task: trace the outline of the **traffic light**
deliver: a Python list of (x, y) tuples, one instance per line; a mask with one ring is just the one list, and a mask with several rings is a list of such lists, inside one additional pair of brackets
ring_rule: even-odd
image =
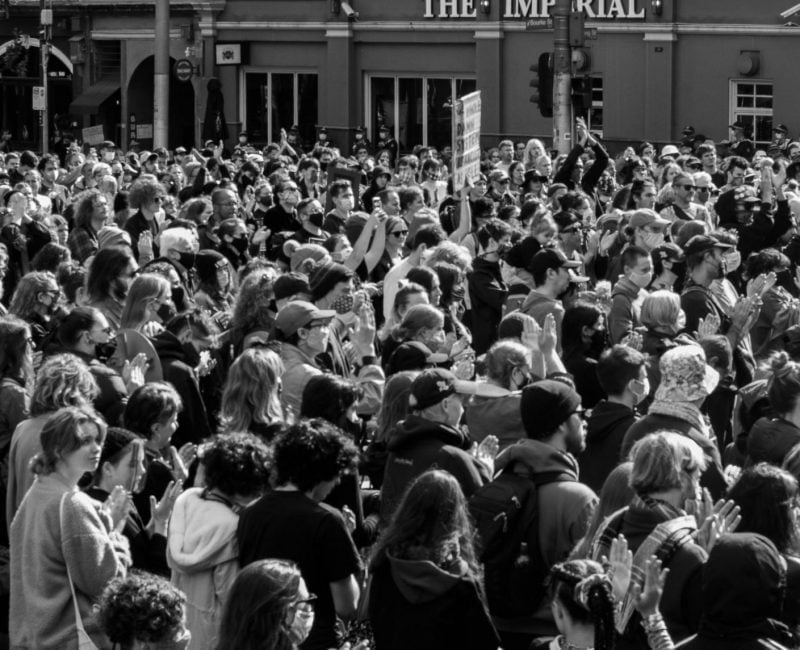
[(579, 77), (573, 77), (571, 83), (571, 95), (573, 108), (576, 115), (584, 115), (592, 105), (592, 79), (588, 76), (583, 76)]
[(540, 55), (536, 64), (530, 66), (530, 71), (534, 73), (534, 77), (530, 82), (530, 86), (537, 89), (530, 97), (530, 101), (537, 104), (540, 112), (543, 117), (553, 117), (553, 81), (554, 73), (552, 57), (551, 53), (547, 52)]

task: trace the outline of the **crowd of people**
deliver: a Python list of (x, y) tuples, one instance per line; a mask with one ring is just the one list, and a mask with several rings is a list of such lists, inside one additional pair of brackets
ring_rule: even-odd
[(402, 154), (384, 126), (373, 146), (360, 128), (351, 151), (340, 151), (326, 137), (305, 148), (293, 128), (265, 147), (251, 146), (244, 132), (231, 150), (211, 141), (204, 148), (123, 152), (113, 143), (61, 146), (56, 154), (0, 153), (0, 509), (0, 589), (11, 648), (182, 648), (220, 650), (431, 649), (800, 648), (800, 145), (778, 124), (772, 145), (757, 150), (737, 122), (732, 140), (717, 144), (687, 129), (681, 142), (656, 147), (647, 142), (611, 155), (579, 118), (569, 154), (555, 155), (538, 138), (488, 149), (464, 187), (453, 187), (453, 153), (422, 146)]

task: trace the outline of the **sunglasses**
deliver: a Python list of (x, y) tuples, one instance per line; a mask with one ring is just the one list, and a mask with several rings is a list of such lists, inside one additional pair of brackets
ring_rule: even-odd
[(684, 190), (688, 191), (692, 191), (696, 189), (696, 186), (692, 185), (683, 185), (681, 186)]
[(404, 237), (408, 235), (408, 230), (404, 230), (400, 231), (395, 231), (390, 233), (393, 237), (399, 238)]

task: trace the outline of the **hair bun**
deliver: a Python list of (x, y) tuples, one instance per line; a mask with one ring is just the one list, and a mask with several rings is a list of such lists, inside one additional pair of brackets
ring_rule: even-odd
[(785, 351), (777, 351), (770, 357), (769, 364), (774, 374), (782, 374), (787, 371), (790, 370), (793, 365), (790, 355)]

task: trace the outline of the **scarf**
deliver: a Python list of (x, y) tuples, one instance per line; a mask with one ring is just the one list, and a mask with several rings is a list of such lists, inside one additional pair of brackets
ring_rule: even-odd
[(648, 410), (648, 414), (652, 414), (663, 415), (677, 418), (687, 422), (703, 434), (706, 438), (710, 438), (709, 426), (699, 408), (690, 402), (675, 402), (660, 400), (654, 400)]

